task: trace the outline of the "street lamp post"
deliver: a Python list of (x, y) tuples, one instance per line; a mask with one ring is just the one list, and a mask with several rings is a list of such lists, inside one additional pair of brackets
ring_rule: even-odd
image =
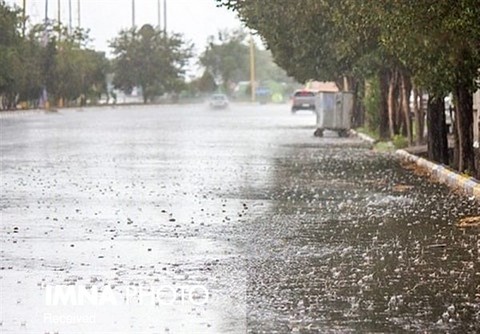
[(161, 28), (161, 0), (157, 0), (157, 25), (159, 32)]
[(46, 26), (48, 22), (48, 0), (45, 0), (45, 15), (44, 20)]
[(80, 0), (77, 0), (77, 12), (78, 26), (80, 29), (81, 25), (81, 13)]
[(26, 0), (23, 0), (22, 18), (22, 36), (25, 36), (26, 26)]
[(135, 0), (132, 0), (132, 28), (136, 27), (135, 26)]
[[(48, 48), (48, 0), (45, 0), (45, 6), (44, 31), (44, 39), (45, 47)], [(47, 86), (45, 81), (44, 91), (43, 89), (44, 109), (49, 111), (50, 107), (48, 97)]]
[(163, 11), (164, 17), (164, 32), (166, 35), (167, 29), (167, 2), (168, 1), (164, 0), (164, 13)]
[(71, 0), (69, 0), (68, 4), (69, 8), (68, 6), (69, 12), (69, 31), (71, 34), (72, 30), (72, 5)]

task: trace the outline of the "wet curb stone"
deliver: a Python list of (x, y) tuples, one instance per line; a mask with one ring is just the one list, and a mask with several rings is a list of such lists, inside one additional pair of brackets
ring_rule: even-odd
[(364, 141), (365, 141), (373, 145), (374, 144), (376, 143), (376, 140), (367, 135), (356, 131), (352, 129), (350, 131), (352, 135), (358, 137)]
[(480, 183), (472, 177), (465, 177), (444, 166), (434, 163), (430, 161), (407, 152), (407, 151), (400, 149), (395, 152), (396, 156), (407, 161), (416, 163), (420, 167), (424, 168), (430, 171), (433, 177), (440, 182), (449, 185), (450, 187), (459, 189), (470, 195), (474, 196), (476, 199), (480, 200)]
[[(396, 156), (404, 160), (415, 163), (420, 167), (429, 170), (434, 178), (440, 182), (446, 184), (451, 187), (462, 190), (467, 194), (473, 196), (478, 200), (480, 200), (480, 185), (479, 181), (472, 177), (465, 177), (444, 166), (432, 162), (428, 160), (412, 154), (402, 149), (400, 149), (395, 152)], [(363, 140), (368, 142), (372, 145), (376, 143), (376, 140), (367, 135), (358, 132), (354, 130), (351, 130), (352, 135), (356, 136)]]

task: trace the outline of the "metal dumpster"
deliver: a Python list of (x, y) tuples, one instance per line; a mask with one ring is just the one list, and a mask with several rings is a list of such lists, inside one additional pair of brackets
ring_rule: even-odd
[(317, 129), (315, 132), (315, 136), (322, 137), (324, 130), (329, 130), (336, 131), (340, 137), (347, 137), (351, 126), (351, 117), (353, 109), (353, 93), (347, 92), (340, 92), (336, 93), (326, 92), (319, 92), (316, 98), (315, 104), (317, 117)]

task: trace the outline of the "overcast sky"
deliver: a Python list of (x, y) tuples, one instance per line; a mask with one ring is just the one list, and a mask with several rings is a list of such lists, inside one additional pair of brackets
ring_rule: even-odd
[[(219, 29), (232, 28), (239, 28), (241, 24), (234, 13), (224, 8), (217, 8), (215, 0), (167, 0), (167, 30), (182, 33), (186, 38), (195, 44), (197, 54), (202, 51), (206, 43), (207, 37), (216, 33)], [(81, 26), (91, 30), (90, 36), (94, 39), (93, 46), (96, 50), (108, 52), (108, 43), (121, 29), (130, 27), (132, 23), (132, 0), (80, 0)], [(45, 1), (48, 1), (48, 17), (57, 20), (58, 12), (58, 0), (27, 0), (27, 14), (33, 23), (39, 23), (45, 16)], [(158, 21), (157, 0), (135, 0), (136, 25), (140, 26), (146, 23), (157, 25)], [(69, 19), (69, 0), (60, 0), (61, 20), (68, 25)], [(77, 0), (70, 0), (72, 9), (72, 22), (75, 27), (78, 22)], [(11, 4), (22, 5), (22, 0), (6, 0)], [(162, 20), (163, 27), (163, 0), (161, 0)]]

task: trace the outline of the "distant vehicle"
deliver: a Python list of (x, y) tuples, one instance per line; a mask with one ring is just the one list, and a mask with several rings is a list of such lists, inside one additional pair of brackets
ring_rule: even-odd
[(260, 104), (264, 104), (268, 102), (271, 98), (271, 91), (268, 87), (260, 86), (262, 87), (257, 87), (255, 91), (256, 97)]
[(217, 109), (223, 109), (228, 107), (229, 103), (227, 96), (224, 94), (215, 94), (210, 97), (209, 104), (210, 108)]
[(294, 92), (292, 99), (292, 105), (291, 109), (292, 113), (294, 113), (299, 110), (310, 110), (315, 111), (315, 99), (316, 93), (315, 91), (307, 90), (298, 90)]

